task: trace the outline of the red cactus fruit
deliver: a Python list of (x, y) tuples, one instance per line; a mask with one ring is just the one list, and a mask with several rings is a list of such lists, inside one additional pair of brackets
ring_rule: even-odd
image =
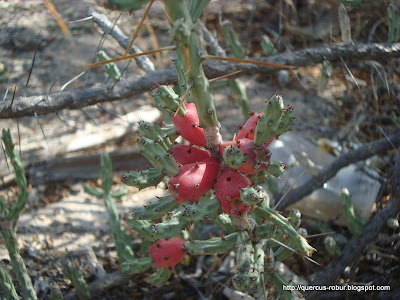
[(183, 165), (189, 164), (191, 163), (200, 162), (210, 157), (210, 153), (209, 152), (192, 146), (180, 144), (177, 144), (172, 147), (171, 153), (177, 162)]
[(228, 167), (226, 167), (220, 174), (217, 179), (217, 182), (215, 186), (215, 191), (216, 197), (220, 202), (222, 210), (229, 214), (237, 216), (238, 215), (243, 214), (248, 211), (250, 207), (244, 204), (240, 199), (240, 189), (244, 188), (251, 185), (251, 181), (247, 177), (240, 173)]
[(196, 201), (213, 187), (217, 178), (219, 170), (219, 161), (211, 157), (201, 162), (189, 164), (180, 167), (179, 174), (171, 178), (168, 183), (168, 188), (173, 194), (175, 201), (180, 203), (186, 201)]
[(172, 114), (171, 119), (180, 135), (189, 142), (195, 145), (199, 146), (206, 147), (206, 140), (203, 129), (199, 127), (199, 119), (197, 111), (195, 104), (191, 103), (185, 104), (186, 110), (186, 115), (182, 116)]
[[(264, 113), (258, 113), (260, 114), (255, 114), (249, 118), (246, 122), (240, 129), (236, 137), (238, 139), (246, 138), (250, 140), (254, 140), (254, 137), (256, 126), (260, 118), (263, 114)], [(271, 138), (271, 139), (267, 141), (264, 145), (267, 147), (273, 142), (275, 138)]]
[(254, 140), (254, 135), (256, 126), (258, 122), (258, 121), (263, 114), (264, 113), (258, 113), (260, 114), (255, 114), (249, 118), (243, 126), (242, 126), (237, 135), (237, 139), (247, 138), (251, 140)]
[(220, 152), (222, 156), (225, 148), (226, 147), (232, 145), (238, 147), (241, 153), (245, 154), (245, 162), (236, 170), (245, 174), (253, 174), (263, 170), (267, 168), (269, 164), (270, 158), (270, 152), (265, 144), (260, 146), (255, 146), (254, 141), (246, 138), (241, 139), (236, 139), (235, 141), (231, 141), (223, 143), (220, 147)]
[(173, 266), (180, 262), (183, 258), (185, 254), (185, 250), (183, 249), (184, 241), (178, 238), (172, 238), (168, 240), (163, 239), (159, 240), (150, 247), (149, 252), (150, 256), (153, 260), (154, 267), (160, 268)]

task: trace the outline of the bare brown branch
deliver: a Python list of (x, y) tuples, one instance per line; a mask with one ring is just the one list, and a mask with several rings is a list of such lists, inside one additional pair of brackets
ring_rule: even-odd
[[(64, 109), (77, 109), (103, 102), (107, 102), (119, 100), (148, 91), (157, 83), (160, 84), (171, 83), (175, 81), (177, 77), (175, 70), (171, 68), (158, 71), (151, 72), (141, 77), (129, 78), (118, 83), (114, 89), (110, 90), (105, 87), (94, 87), (86, 89), (59, 92), (48, 95), (43, 95), (27, 97), (21, 97), (15, 100), (12, 106), (10, 101), (3, 101), (0, 105), (0, 118), (17, 118), (21, 117), (54, 113)], [(297, 67), (306, 66), (319, 63), (326, 59), (332, 62), (340, 61), (340, 56), (344, 59), (359, 60), (378, 60), (380, 61), (395, 57), (400, 57), (400, 43), (383, 43), (381, 44), (360, 44), (352, 46), (337, 46), (337, 45), (307, 49), (298, 51), (280, 54), (266, 58), (261, 58), (258, 60), (270, 63), (292, 65)], [(205, 66), (206, 77), (211, 78), (221, 76), (236, 71), (240, 70), (242, 75), (253, 75), (256, 73), (269, 73), (273, 68), (256, 65), (224, 63), (225, 62), (211, 62)]]

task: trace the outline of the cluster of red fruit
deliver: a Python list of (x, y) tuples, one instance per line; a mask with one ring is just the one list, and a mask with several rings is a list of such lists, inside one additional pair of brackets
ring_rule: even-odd
[(176, 144), (172, 148), (171, 153), (179, 165), (179, 174), (171, 178), (168, 183), (168, 188), (173, 194), (175, 201), (179, 202), (190, 201), (197, 202), (201, 196), (206, 194), (209, 190), (214, 189), (216, 198), (220, 201), (222, 210), (227, 213), (233, 215), (240, 215), (248, 211), (250, 207), (244, 204), (240, 199), (240, 190), (251, 185), (252, 181), (247, 176), (266, 169), (269, 165), (270, 153), (267, 147), (273, 140), (273, 138), (266, 143), (260, 146), (254, 145), (254, 134), (257, 123), (262, 114), (256, 114), (252, 115), (240, 130), (234, 141), (223, 143), (220, 147), (220, 153), (223, 154), (226, 147), (234, 146), (238, 148), (243, 155), (243, 160), (238, 168), (234, 169), (230, 167), (222, 161), (212, 157), (206, 149), (199, 148), (195, 146), (206, 147), (206, 141), (203, 130), (199, 125), (199, 119), (195, 105), (192, 103), (185, 104), (187, 113), (183, 116), (176, 115), (172, 115), (172, 120), (177, 130), (182, 137), (191, 143), (191, 145)]

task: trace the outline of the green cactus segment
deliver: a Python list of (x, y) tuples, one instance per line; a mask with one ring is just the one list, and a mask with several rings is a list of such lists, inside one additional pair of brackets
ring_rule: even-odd
[(152, 230), (152, 223), (151, 223), (147, 220), (139, 220), (135, 219), (131, 216), (128, 216), (127, 219), (128, 224), (133, 227), (135, 231), (139, 233), (143, 239), (152, 242), (154, 242), (158, 239), (154, 237)]
[(124, 196), (128, 193), (128, 189), (127, 186), (124, 185), (119, 188), (110, 192), (110, 196), (113, 198), (119, 199)]
[(75, 288), (78, 299), (90, 299), (90, 295), (88, 287), (84, 278), (83, 272), (82, 272), (81, 268), (77, 266), (72, 264), (69, 260), (62, 262), (62, 268), (64, 272), (65, 275), (71, 280), (72, 284)]
[(152, 186), (157, 186), (162, 180), (165, 176), (160, 170), (153, 168), (151, 168), (144, 171), (136, 171), (127, 173), (124, 177), (124, 183), (130, 186), (133, 186), (139, 189), (143, 189)]
[(233, 28), (232, 23), (229, 21), (223, 21), (222, 26), (222, 30), (224, 38), (230, 49), (234, 57), (239, 58), (244, 58), (244, 53), (242, 49), (241, 43), (239, 38), (235, 32)]
[(19, 252), (19, 248), (17, 238), (13, 229), (6, 227), (0, 227), (2, 231), (0, 231), (4, 241), (4, 243), (8, 251), (11, 262), (13, 269), (17, 276), (18, 281), (21, 288), (21, 293), (24, 299), (37, 299), (35, 291), (23, 260)]
[(287, 132), (291, 128), (289, 128), (293, 122), (295, 118), (294, 116), (294, 112), (292, 108), (290, 108), (285, 110), (284, 110), (280, 121), (277, 128), (276, 133), (277, 136), (281, 135)]
[(276, 211), (270, 208), (257, 206), (257, 208), (252, 211), (254, 215), (256, 215), (260, 218), (271, 222), (281, 231), (288, 236), (290, 240), (294, 242), (295, 246), (295, 249), (299, 251), (303, 255), (309, 256), (316, 250), (308, 244), (305, 238), (303, 237), (295, 230), (287, 219)]
[(115, 242), (119, 259), (121, 262), (127, 260), (132, 259), (134, 256), (133, 251), (130, 245), (128, 237), (124, 229), (121, 227), (120, 222), (118, 211), (114, 201), (110, 195), (105, 195), (104, 199), (109, 218), (109, 224), (114, 237)]
[(269, 174), (275, 177), (279, 177), (283, 174), (285, 170), (285, 166), (283, 162), (279, 161), (271, 161), (269, 165), (266, 170)]
[(277, 229), (275, 225), (273, 223), (269, 222), (266, 222), (260, 226), (257, 226), (255, 229), (255, 236), (259, 239), (270, 239), (274, 237), (277, 231)]
[(260, 275), (261, 278), (261, 275), (264, 271), (264, 262), (265, 254), (262, 243), (256, 243), (254, 246), (254, 261), (255, 269)]
[(394, 43), (398, 42), (400, 39), (400, 18), (398, 12), (397, 14), (398, 8), (398, 6), (392, 4), (387, 8), (388, 13), (389, 23), (389, 42)]
[(343, 210), (343, 216), (345, 221), (348, 228), (351, 233), (352, 234), (356, 236), (360, 236), (362, 232), (363, 228), (362, 224), (360, 224), (360, 223), (354, 211), (354, 210), (349, 191), (346, 188), (342, 190), (341, 195), (341, 199)]
[[(171, 141), (172, 145), (176, 139), (180, 136), (176, 129), (175, 125), (172, 122), (171, 124), (167, 124), (162, 127), (161, 126), (161, 130), (169, 137), (167, 138)], [(168, 116), (170, 120), (170, 115), (168, 115)]]
[(164, 222), (152, 225), (152, 234), (155, 238), (162, 239), (169, 239), (174, 237), (181, 233), (189, 224), (189, 222), (181, 217), (181, 213), (177, 214)]
[(245, 156), (240, 150), (238, 147), (231, 145), (225, 148), (223, 153), (223, 157), (225, 164), (226, 164), (232, 168), (235, 169), (239, 168), (245, 161)]
[(20, 159), (18, 152), (14, 147), (11, 136), (10, 131), (3, 129), (2, 134), (2, 139), (4, 144), (4, 148), (13, 168), (15, 174), (15, 178), (18, 188), (18, 196), (17, 200), (13, 204), (7, 218), (14, 223), (18, 218), (21, 211), (24, 207), (28, 199), (27, 181), (25, 176), (25, 172)]
[(240, 291), (245, 291), (251, 293), (255, 293), (254, 287), (257, 283), (257, 277), (259, 276), (258, 274), (254, 272), (243, 274), (245, 273), (238, 273), (233, 276), (232, 281), (234, 288)]
[[(120, 219), (118, 211), (115, 202), (112, 198), (112, 193), (110, 193), (113, 182), (112, 177), (112, 166), (110, 158), (108, 153), (101, 154), (101, 170), (102, 186), (104, 191), (103, 196), (104, 201), (107, 211), (109, 219), (109, 224), (114, 237), (115, 242), (119, 259), (122, 262), (126, 260), (132, 259), (134, 256), (133, 251), (130, 245), (129, 240), (125, 231), (120, 224)], [(115, 195), (119, 197), (118, 193), (123, 195), (127, 191), (122, 190), (120, 191), (116, 191)]]
[(341, 255), (341, 250), (336, 241), (332, 236), (327, 236), (324, 240), (324, 246), (330, 256), (337, 257)]
[(4, 149), (10, 161), (14, 171), (17, 185), (18, 187), (18, 197), (9, 210), (8, 205), (3, 197), (0, 197), (0, 202), (1, 216), (4, 218), (0, 227), (0, 232), (2, 236), (10, 258), (13, 269), (16, 274), (21, 289), (21, 293), (24, 299), (37, 299), (37, 297), (30, 278), (23, 260), (19, 252), (18, 242), (13, 228), (18, 219), (20, 213), (24, 207), (28, 199), (27, 181), (25, 176), (25, 172), (20, 159), (18, 152), (14, 147), (11, 136), (10, 131), (3, 129), (2, 134), (2, 138), (4, 145)]
[[(254, 251), (250, 253), (253, 258), (248, 260), (248, 263), (250, 263), (250, 269), (242, 273), (239, 268), (239, 273), (234, 276), (232, 280), (233, 280), (233, 284), (236, 289), (249, 292), (252, 294), (256, 294), (262, 290), (262, 284), (261, 277), (264, 272), (264, 259), (265, 255), (261, 244), (259, 243), (254, 246)], [(253, 247), (249, 248), (253, 250)], [(246, 251), (248, 248), (246, 246)]]
[(182, 217), (186, 219), (187, 221), (195, 223), (200, 222), (204, 220), (213, 220), (219, 216), (220, 203), (218, 199), (212, 198), (213, 199), (198, 201), (198, 203), (193, 203), (193, 205), (191, 201), (184, 202), (184, 210), (182, 213)]
[(126, 261), (121, 264), (120, 270), (124, 273), (135, 274), (144, 272), (153, 266), (153, 259), (150, 257), (142, 257), (144, 258), (135, 259)]
[(17, 294), (11, 277), (8, 273), (6, 269), (1, 265), (0, 266), (0, 287), (5, 299), (10, 300), (19, 300), (19, 298)]
[(228, 233), (232, 233), (234, 230), (230, 217), (228, 214), (221, 214), (216, 218), (214, 220), (215, 224), (222, 228), (224, 230)]
[(189, 13), (192, 19), (193, 23), (195, 23), (202, 13), (208, 4), (209, 2), (209, 0), (189, 0), (188, 3), (188, 7)]
[(167, 134), (158, 126), (152, 123), (146, 122), (141, 122), (138, 130), (140, 135), (141, 135), (152, 140), (157, 141), (160, 146), (166, 151), (170, 151), (172, 145), (172, 141), (169, 138), (168, 134)]
[(181, 56), (179, 53), (180, 52), (175, 51), (173, 55), (173, 60), (178, 76), (178, 81), (181, 94), (184, 94), (188, 87), (188, 83), (185, 73)]
[[(249, 107), (247, 94), (245, 85), (237, 79), (228, 79), (228, 83), (233, 93), (235, 102), (241, 106), (242, 110), (242, 114), (245, 120), (247, 120), (249, 116)], [(232, 53), (235, 58), (244, 58), (244, 54), (239, 38), (233, 29), (232, 23), (228, 21), (224, 21), (222, 25), (223, 35)]]
[(268, 173), (267, 175), (266, 170), (262, 170), (262, 171), (255, 173), (251, 176), (251, 181), (255, 183), (256, 184), (263, 184), (267, 182), (269, 180), (267, 179)]
[(228, 79), (228, 84), (232, 91), (234, 96), (233, 98), (235, 102), (236, 103), (241, 106), (242, 111), (242, 115), (246, 121), (249, 117), (249, 103), (247, 95), (246, 87), (245, 86), (240, 80), (236, 79)]
[(266, 191), (260, 186), (250, 186), (240, 190), (241, 200), (241, 201), (245, 203), (246, 205), (251, 206), (257, 205), (265, 201), (269, 204), (269, 197)]
[(4, 197), (0, 195), (0, 219), (4, 219), (7, 218), (8, 212), (9, 214), (9, 209), (8, 204)]
[(158, 198), (158, 200), (147, 205), (143, 207), (136, 208), (132, 214), (132, 217), (141, 220), (154, 220), (159, 219), (168, 214), (167, 213), (172, 211), (180, 205), (175, 201), (172, 195), (167, 196)]
[[(343, 235), (339, 233), (330, 234), (330, 236), (332, 236), (338, 244), (342, 245), (346, 245), (348, 243), (348, 239)], [(322, 233), (329, 233), (334, 231), (333, 229), (328, 226), (327, 226), (324, 224), (318, 224), (318, 230)]]
[(149, 2), (149, 0), (103, 0), (102, 2), (104, 7), (111, 10), (126, 11), (133, 11), (139, 9), (145, 4)]
[(172, 273), (172, 272), (169, 268), (165, 267), (166, 268), (158, 268), (156, 272), (151, 275), (150, 274), (149, 280), (151, 284), (156, 285), (162, 284), (167, 281), (170, 277)]
[(274, 45), (271, 41), (269, 37), (265, 35), (262, 35), (262, 39), (261, 46), (266, 56), (272, 56), (277, 54), (278, 53)]
[(268, 101), (266, 101), (264, 112), (257, 124), (256, 128), (254, 141), (255, 145), (260, 146), (266, 142), (273, 137), (276, 137), (277, 133), (277, 130), (281, 120), (284, 106), (283, 99), (280, 95), (275, 95)]
[(322, 71), (322, 76), (325, 78), (330, 78), (332, 75), (332, 65), (328, 60), (324, 60), (322, 63), (322, 68), (321, 73)]
[[(291, 240), (287, 241), (281, 236), (282, 237), (278, 237), (278, 241), (280, 238), (281, 242), (285, 243), (287, 247), (282, 246), (277, 249), (274, 253), (274, 257), (276, 261), (284, 261), (291, 257), (294, 253), (291, 249), (295, 249), (296, 248), (296, 244), (295, 242)], [(307, 236), (307, 232), (305, 229), (301, 228), (296, 231), (302, 236), (305, 237)]]
[(193, 255), (205, 255), (220, 254), (224, 254), (229, 251), (236, 246), (238, 233), (234, 232), (224, 237), (214, 237), (207, 240), (199, 240), (189, 241), (185, 242), (185, 248)]
[[(122, 76), (120, 71), (115, 63), (109, 63), (105, 65), (104, 64), (107, 73), (110, 78), (117, 82), (117, 81), (121, 80)], [(102, 49), (100, 52), (99, 50), (98, 57), (99, 61), (103, 62), (104, 61), (108, 61), (111, 59)]]
[(250, 272), (250, 270), (252, 270), (254, 266), (254, 249), (248, 234), (246, 231), (243, 231), (238, 233), (237, 241), (236, 264), (239, 273), (245, 274)]
[[(170, 34), (177, 44), (177, 50), (179, 53), (182, 60), (185, 75), (192, 86), (190, 99), (195, 103), (200, 121), (200, 127), (204, 128), (213, 126), (219, 124), (216, 114), (215, 108), (209, 92), (209, 84), (202, 67), (202, 63), (203, 59), (199, 50), (200, 48), (198, 44), (196, 28), (193, 22), (190, 14), (183, 0), (165, 0), (164, 3), (167, 13), (173, 22), (173, 25), (170, 31)], [(185, 53), (188, 53), (189, 63), (185, 59)]]
[(291, 291), (289, 290), (284, 289), (283, 286), (289, 286), (290, 282), (286, 280), (283, 276), (276, 272), (274, 272), (272, 277), (276, 287), (281, 292), (281, 296), (280, 299), (285, 300), (299, 300), (304, 299), (304, 298), (301, 293), (296, 290)]
[(101, 171), (102, 187), (104, 191), (105, 194), (108, 194), (111, 190), (113, 184), (112, 175), (112, 166), (110, 158), (108, 153), (104, 153), (101, 157)]
[(153, 140), (149, 139), (143, 136), (138, 142), (138, 146), (142, 152), (142, 155), (146, 157), (152, 164), (152, 165), (158, 169), (162, 172), (167, 174), (171, 176), (177, 175), (179, 173), (179, 169), (175, 160), (172, 155), (168, 153), (164, 150), (160, 144)]
[[(177, 95), (173, 89), (169, 86), (165, 85), (161, 85), (153, 90), (152, 93), (157, 108), (165, 112), (165, 111), (171, 113), (176, 111), (179, 105), (180, 101), (179, 95)], [(187, 113), (186, 112), (184, 105), (178, 112), (178, 115), (183, 116)]]
[(83, 187), (84, 192), (92, 196), (99, 198), (103, 198), (104, 194), (104, 193), (101, 189), (85, 184)]
[(292, 224), (293, 228), (297, 230), (300, 226), (301, 222), (301, 214), (299, 210), (297, 209), (292, 209), (289, 215), (291, 226)]

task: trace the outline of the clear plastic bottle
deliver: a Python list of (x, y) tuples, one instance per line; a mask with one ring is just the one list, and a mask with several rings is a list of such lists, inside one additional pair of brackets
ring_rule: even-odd
[[(321, 188), (320, 188), (288, 208), (298, 208), (302, 214), (321, 220), (327, 220), (335, 217), (341, 214), (342, 208), (340, 197), (340, 193), (343, 188), (347, 188), (350, 192), (354, 208), (357, 214), (366, 220), (370, 217), (372, 211), (378, 194), (381, 187), (381, 183), (372, 177), (379, 178), (377, 172), (369, 169), (367, 174), (359, 168), (358, 164), (352, 164), (343, 168)], [(314, 174), (334, 161), (336, 157), (321, 149), (298, 134), (288, 132), (272, 143), (269, 147), (272, 153), (272, 160), (280, 160), (289, 166), (278, 182), (278, 186), (279, 192), (284, 192), (301, 176), (296, 185), (296, 187), (300, 186), (310, 178), (310, 174)], [(303, 161), (302, 166), (297, 162), (296, 156), (301, 158), (306, 156), (312, 163), (308, 167)], [(340, 217), (336, 221), (337, 224), (344, 225), (344, 220)]]

